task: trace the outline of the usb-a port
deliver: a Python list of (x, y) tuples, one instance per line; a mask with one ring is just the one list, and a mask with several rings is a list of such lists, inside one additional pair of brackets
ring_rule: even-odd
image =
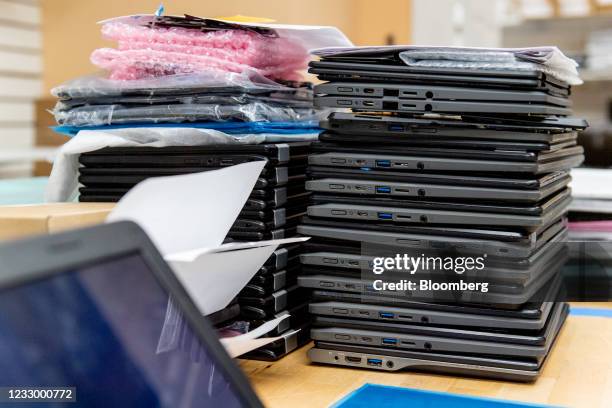
[(398, 343), (397, 339), (391, 338), (382, 338), (382, 344), (389, 345), (396, 345)]
[(385, 220), (391, 220), (393, 219), (393, 215), (390, 213), (382, 212), (378, 212), (378, 219)]
[(398, 125), (392, 124), (390, 125), (388, 125), (388, 130), (394, 132), (400, 132), (404, 130), (403, 126), (402, 125)]
[(376, 186), (376, 193), (386, 194), (390, 194), (391, 192), (391, 188), (388, 186)]
[(380, 312), (379, 315), (380, 318), (387, 319), (393, 319), (395, 315), (394, 313), (386, 312)]
[(391, 161), (389, 160), (376, 160), (376, 166), (379, 167), (391, 167)]
[(367, 364), (371, 366), (378, 366), (378, 367), (382, 366), (382, 359), (367, 358)]

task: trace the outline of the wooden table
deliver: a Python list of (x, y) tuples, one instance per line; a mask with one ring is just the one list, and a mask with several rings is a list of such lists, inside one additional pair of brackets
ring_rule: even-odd
[[(612, 318), (577, 316), (570, 315), (548, 359), (541, 375), (536, 382), (527, 384), (405, 372), (387, 373), (360, 369), (326, 366), (310, 364), (306, 355), (309, 345), (274, 363), (241, 360), (240, 365), (249, 377), (257, 393), (267, 407), (326, 407), (365, 383), (382, 384), (537, 403), (576, 407), (612, 407)], [(596, 305), (576, 304), (582, 307), (591, 306), (612, 308), (612, 304)]]

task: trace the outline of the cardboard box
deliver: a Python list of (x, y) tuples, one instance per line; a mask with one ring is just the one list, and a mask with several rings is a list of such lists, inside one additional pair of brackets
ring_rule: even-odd
[(70, 140), (68, 136), (57, 133), (49, 127), (41, 126), (35, 127), (35, 145), (39, 147), (58, 147), (64, 144)]
[(55, 98), (42, 98), (35, 101), (35, 121), (36, 127), (41, 128), (47, 128), (50, 126), (54, 126), (57, 124), (53, 115), (49, 111), (53, 109), (57, 101)]
[(102, 223), (115, 205), (111, 203), (59, 203), (53, 204), (14, 206), (0, 206), (0, 240), (11, 240), (44, 234), (55, 233), (71, 229), (75, 229)]
[(52, 168), (52, 164), (47, 162), (37, 161), (34, 163), (33, 176), (36, 177), (47, 177), (50, 175)]

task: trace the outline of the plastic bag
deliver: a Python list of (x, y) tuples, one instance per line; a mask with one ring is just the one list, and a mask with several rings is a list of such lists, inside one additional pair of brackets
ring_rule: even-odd
[(422, 67), (472, 69), (501, 70), (528, 71), (538, 71), (552, 76), (570, 85), (578, 85), (582, 83), (574, 66), (551, 66), (546, 64), (517, 59), (514, 53), (493, 51), (489, 52), (478, 52), (454, 50), (442, 51), (433, 50), (429, 51), (415, 50), (417, 51), (404, 51), (399, 54), (400, 58), (407, 66), (416, 67)]
[(110, 79), (138, 79), (186, 73), (195, 73), (212, 70), (226, 71), (239, 73), (250, 69), (270, 78), (299, 79), (300, 75), (297, 71), (305, 69), (309, 58), (308, 52), (300, 43), (287, 38), (263, 36), (247, 30), (224, 30), (203, 32), (199, 30), (179, 27), (162, 27), (127, 24), (120, 21), (110, 21), (103, 25), (102, 32), (105, 37), (118, 42), (118, 49), (106, 48), (95, 49), (90, 58), (92, 63), (110, 72)]
[(322, 112), (311, 108), (297, 108), (277, 106), (259, 102), (222, 105), (216, 104), (182, 104), (139, 106), (109, 105), (100, 105), (82, 106), (67, 110), (55, 109), (53, 113), (58, 125), (89, 126), (140, 123), (173, 123), (219, 121), (263, 121), (272, 122), (309, 121), (322, 119)]
[(312, 54), (325, 58), (375, 56), (387, 58), (392, 55), (399, 55), (403, 62), (410, 66), (434, 66), (454, 68), (534, 70), (544, 72), (571, 85), (578, 85), (582, 83), (577, 70), (578, 64), (572, 59), (567, 57), (556, 47), (496, 48), (424, 46), (408, 45), (400, 45), (396, 46), (328, 47), (311, 50)]
[(224, 30), (204, 32), (198, 30), (175, 27), (171, 28), (158, 27), (152, 28), (118, 22), (108, 22), (102, 26), (102, 35), (109, 40), (116, 41), (119, 50), (148, 50), (207, 56), (259, 68), (282, 65), (288, 63), (297, 63), (304, 64), (308, 57), (308, 52), (299, 42), (279, 37), (268, 37), (244, 30)]
[(224, 122), (206, 122), (174, 124), (167, 123), (151, 124), (106, 125), (100, 126), (56, 126), (52, 129), (58, 133), (71, 137), (76, 136), (80, 131), (89, 130), (111, 131), (124, 128), (140, 129), (144, 128), (153, 130), (167, 128), (179, 129), (180, 128), (217, 130), (229, 135), (260, 134), (291, 135), (300, 135), (308, 133), (317, 134), (321, 131), (318, 120), (314, 121), (286, 122), (236, 122), (232, 121)]
[[(233, 21), (212, 18), (211, 20), (229, 23), (236, 26), (242, 26), (248, 30), (255, 28), (263, 29), (269, 31), (273, 31), (275, 36), (282, 38), (290, 39), (294, 42), (301, 44), (305, 48), (309, 50), (325, 47), (349, 47), (353, 45), (349, 39), (337, 27), (325, 26), (299, 25), (282, 24), (255, 22)], [(118, 22), (135, 26), (142, 26), (154, 24), (157, 20), (156, 14), (141, 14), (116, 17), (99, 22), (105, 24), (114, 22)]]
[(180, 74), (161, 77), (127, 81), (110, 79), (97, 75), (83, 76), (69, 81), (52, 89), (51, 94), (62, 100), (81, 98), (88, 98), (137, 96), (141, 97), (169, 95), (197, 95), (215, 93), (279, 94), (284, 93), (300, 99), (312, 98), (311, 84), (297, 82), (281, 83), (268, 79), (253, 70), (248, 70), (238, 73), (209, 70), (195, 74)]
[(312, 98), (294, 98), (287, 94), (277, 94), (272, 93), (268, 94), (254, 95), (245, 93), (239, 94), (234, 94), (213, 93), (209, 94), (191, 95), (127, 96), (108, 97), (104, 96), (95, 98), (77, 98), (61, 101), (56, 104), (55, 111), (68, 110), (77, 107), (87, 105), (107, 105), (111, 104), (128, 105), (194, 104), (244, 104), (256, 102), (266, 103), (270, 105), (307, 108), (312, 107), (313, 103)]

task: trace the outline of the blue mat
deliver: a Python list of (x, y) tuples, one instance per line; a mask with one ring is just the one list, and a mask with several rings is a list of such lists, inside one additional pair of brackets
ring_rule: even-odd
[(55, 132), (72, 137), (82, 130), (108, 130), (126, 128), (194, 128), (215, 129), (232, 135), (267, 133), (287, 135), (311, 133), (320, 133), (319, 123), (315, 121), (277, 122), (243, 122), (229, 121), (227, 122), (200, 122), (178, 123), (138, 123), (122, 125), (86, 126), (69, 126), (67, 125), (51, 127)]
[(48, 180), (45, 176), (38, 178), (32, 178), (16, 179), (0, 180), (0, 205), (13, 205), (36, 204), (44, 203), (44, 193)]
[(442, 407), (465, 408), (503, 408), (548, 407), (550, 406), (495, 399), (469, 396), (447, 393), (371, 384), (365, 384), (332, 406), (336, 408), (368, 408), (372, 407), (383, 408), (427, 408)]
[(600, 308), (596, 308), (576, 307), (572, 306), (570, 309), (570, 314), (573, 316), (582, 316), (599, 317), (603, 317), (612, 318), (612, 309)]

